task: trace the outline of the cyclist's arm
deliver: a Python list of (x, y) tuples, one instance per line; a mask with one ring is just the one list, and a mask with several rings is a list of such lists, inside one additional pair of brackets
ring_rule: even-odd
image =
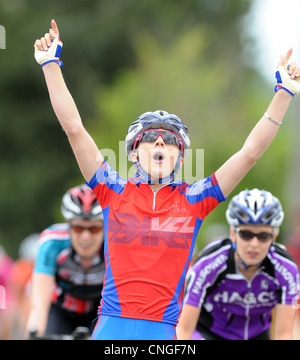
[(295, 310), (292, 305), (288, 305), (278, 304), (275, 309), (275, 319), (274, 336), (274, 340), (292, 340), (293, 338), (293, 333), (295, 314)]
[(55, 277), (52, 275), (44, 273), (33, 273), (32, 280), (32, 286), (30, 304), (30, 310), (27, 323), (26, 330), (28, 336), (31, 329), (37, 330), (37, 335), (41, 335), (44, 334), (47, 325), (49, 309), (51, 304), (51, 296), (53, 288), (55, 281)]
[[(84, 178), (88, 181), (90, 180), (102, 162), (103, 158), (98, 149), (95, 143), (84, 127), (75, 103), (64, 81), (61, 70), (57, 62), (44, 62), (46, 63), (42, 66), (52, 106), (57, 117), (69, 140)], [(60, 35), (56, 22), (52, 19), (51, 24), (51, 28), (46, 35), (35, 42), (35, 53), (39, 56), (46, 56), (51, 47), (56, 46), (55, 41)], [(41, 63), (41, 59), (39, 59), (38, 63)]]
[[(243, 145), (242, 149), (235, 154), (230, 158), (217, 170), (215, 174), (220, 187), (225, 197), (227, 197), (236, 186), (259, 159), (271, 143), (279, 129), (279, 126), (275, 124), (270, 120), (264, 116), (263, 116), (253, 129)], [(270, 105), (267, 110), (268, 115), (278, 122), (281, 122), (289, 106), (292, 96), (284, 90), (280, 90), (275, 95)]]
[(85, 179), (89, 182), (103, 160), (98, 148), (94, 141), (85, 129), (74, 101), (64, 81), (60, 67), (52, 62), (43, 66), (43, 70), (52, 106), (59, 121), (68, 138), (76, 158), (81, 171)]
[(176, 329), (178, 340), (190, 340), (196, 327), (200, 315), (201, 309), (199, 308), (188, 304), (184, 304), (182, 312), (180, 316), (178, 324)]
[[(230, 193), (247, 173), (263, 154), (273, 140), (279, 129), (279, 125), (282, 121), (286, 113), (292, 98), (292, 93), (284, 87), (288, 92), (284, 90), (278, 90), (273, 99), (266, 112), (273, 121), (268, 118), (264, 115), (251, 132), (244, 144), (241, 150), (231, 157), (215, 174), (218, 182), (225, 197), (227, 197)], [(289, 87), (299, 87), (299, 80), (300, 70), (295, 62), (292, 61), (289, 75), (286, 74), (289, 80), (285, 80)], [(285, 56), (280, 59), (278, 66), (282, 67), (287, 66), (293, 49), (289, 49)]]

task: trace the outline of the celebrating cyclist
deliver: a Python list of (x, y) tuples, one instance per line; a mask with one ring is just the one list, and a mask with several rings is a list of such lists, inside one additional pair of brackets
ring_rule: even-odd
[(68, 190), (62, 198), (61, 210), (66, 222), (53, 225), (43, 231), (39, 240), (39, 246), (32, 281), (31, 307), (27, 327), (27, 332), (35, 332), (39, 335), (48, 334), (71, 334), (79, 326), (88, 327), (92, 332), (97, 314), (97, 308), (100, 301), (105, 272), (104, 250), (103, 243), (104, 231), (102, 210), (92, 190), (87, 185), (80, 185)]
[(232, 198), (225, 215), (230, 226), (230, 238), (218, 240), (207, 246), (201, 251), (195, 264), (188, 274), (185, 302), (177, 329), (178, 339), (205, 339), (216, 340), (220, 339), (235, 340), (265, 340), (270, 339), (270, 331), (273, 309), (275, 309), (275, 324), (274, 339), (292, 339), (293, 327), (298, 290), (298, 271), (297, 266), (290, 255), (283, 246), (275, 242), (284, 217), (283, 211), (279, 200), (268, 191), (255, 189), (243, 191)]
[(293, 50), (289, 50), (285, 57), (280, 60), (278, 71), (278, 85), (272, 102), (245, 142), (242, 148), (219, 168), (214, 174), (191, 185), (174, 179), (183, 162), (185, 154), (190, 145), (189, 132), (179, 117), (164, 111), (147, 112), (138, 117), (130, 126), (125, 140), (128, 158), (137, 168), (136, 176), (127, 180), (122, 179), (116, 171), (105, 161), (96, 144), (84, 127), (75, 103), (65, 83), (61, 70), (62, 62), (60, 58), (62, 46), (56, 21), (52, 20), (49, 32), (35, 42), (35, 58), (42, 67), (53, 108), (62, 127), (67, 135), (84, 178), (93, 190), (104, 212), (105, 236), (106, 281), (100, 306), (98, 322), (93, 334), (92, 339), (176, 339), (176, 325), (181, 311), (185, 278), (199, 229), (204, 219), (219, 203), (225, 199), (265, 151), (277, 133), (292, 98), (300, 90), (300, 70), (293, 61), (289, 66), (290, 74), (285, 70)]

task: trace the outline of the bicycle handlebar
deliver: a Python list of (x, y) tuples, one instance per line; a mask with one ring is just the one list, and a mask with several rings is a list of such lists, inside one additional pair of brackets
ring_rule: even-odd
[(88, 328), (86, 327), (78, 327), (70, 334), (51, 334), (37, 335), (37, 330), (30, 330), (29, 335), (29, 340), (90, 340), (90, 332)]

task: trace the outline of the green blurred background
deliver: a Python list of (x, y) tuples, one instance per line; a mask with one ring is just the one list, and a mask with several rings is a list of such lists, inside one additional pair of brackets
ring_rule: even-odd
[[(61, 198), (68, 188), (84, 182), (68, 142), (52, 110), (41, 69), (33, 57), (33, 42), (48, 31), (52, 17), (57, 22), (64, 45), (62, 55), (64, 76), (81, 114), (84, 124), (101, 149), (112, 149), (119, 157), (119, 141), (123, 141), (129, 125), (137, 116), (146, 111), (161, 109), (177, 114), (190, 129), (192, 152), (204, 148), (204, 175), (208, 176), (241, 147), (251, 129), (263, 114), (273, 96), (273, 84), (269, 84), (253, 65), (257, 60), (254, 41), (248, 33), (249, 25), (245, 19), (251, 8), (252, 0), (88, 0), (43, 2), (35, 0), (5, 0), (0, 2), (0, 23), (6, 28), (6, 50), (0, 50), (0, 155), (1, 184), (0, 189), (0, 242), (12, 258), (18, 257), (18, 245), (28, 234), (39, 232), (52, 223), (63, 221), (60, 211)], [(279, 241), (284, 242), (283, 235), (288, 233), (287, 227), (292, 224), (295, 204), (289, 200), (292, 156), (297, 135), (295, 119), (297, 104), (293, 103), (278, 136), (261, 159), (229, 197), (246, 188), (263, 188), (272, 192), (282, 201), (286, 214), (286, 220)], [(220, 205), (205, 221), (198, 237), (198, 249), (205, 243), (209, 226), (216, 223), (226, 224), (225, 215), (227, 202)], [(273, 74), (274, 69), (264, 69)], [(194, 169), (201, 165), (194, 163)]]

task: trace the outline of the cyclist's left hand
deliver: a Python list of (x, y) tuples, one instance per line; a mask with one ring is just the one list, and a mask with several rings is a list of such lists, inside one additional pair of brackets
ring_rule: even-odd
[(292, 49), (289, 49), (285, 56), (281, 56), (275, 76), (277, 80), (277, 86), (275, 87), (275, 91), (278, 91), (279, 89), (283, 89), (289, 93), (293, 96), (300, 92), (300, 69), (294, 61), (289, 64), (289, 60), (293, 51)]

